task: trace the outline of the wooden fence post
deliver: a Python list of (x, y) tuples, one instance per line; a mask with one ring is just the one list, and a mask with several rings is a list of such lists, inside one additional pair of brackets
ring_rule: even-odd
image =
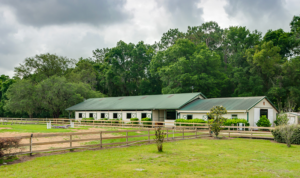
[(148, 141), (150, 144), (150, 128), (148, 131)]
[(252, 138), (253, 129), (251, 127), (251, 140)]
[(183, 129), (183, 140), (184, 138), (184, 127)]
[(72, 150), (72, 135), (70, 135), (70, 147)]
[(100, 147), (102, 150), (102, 131), (100, 131)]
[(196, 133), (195, 134), (197, 139), (197, 127), (195, 130)]
[(166, 129), (167, 140), (168, 142), (168, 129)]
[(31, 134), (30, 141), (30, 156), (32, 156), (32, 140), (33, 134)]
[(128, 147), (128, 131), (126, 131), (126, 143)]

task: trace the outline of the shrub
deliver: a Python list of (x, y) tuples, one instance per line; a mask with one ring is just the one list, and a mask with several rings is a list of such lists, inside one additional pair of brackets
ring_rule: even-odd
[(161, 127), (159, 127), (155, 129), (155, 137), (154, 139), (157, 145), (158, 152), (162, 152), (163, 150), (163, 145), (164, 139), (166, 135), (166, 133), (164, 133)]
[[(139, 121), (139, 119), (137, 118), (131, 118), (130, 121)], [(131, 124), (139, 124), (139, 122), (131, 122)]]
[(142, 122), (144, 126), (145, 125), (148, 126), (152, 125), (152, 124), (151, 120), (152, 122), (151, 118), (142, 118), (141, 121), (149, 121), (151, 122)]
[(247, 126), (251, 125), (246, 121), (248, 120), (242, 119), (234, 118), (232, 119), (227, 119), (224, 123), (225, 126), (231, 126), (233, 123), (235, 127), (236, 125), (237, 127), (238, 123), (243, 123)]
[(221, 130), (222, 129), (221, 126), (223, 126), (226, 119), (222, 117), (222, 115), (227, 113), (227, 111), (225, 107), (221, 106), (213, 106), (215, 107), (211, 108), (209, 113), (207, 113), (208, 117), (209, 118), (213, 118), (208, 121), (208, 122), (210, 130), (214, 133), (216, 138), (218, 137), (219, 133)]
[[(278, 127), (277, 127), (273, 130), (271, 130), (272, 135), (274, 136), (274, 140), (277, 142), (282, 143), (286, 143), (284, 136), (282, 133), (282, 128)], [(299, 146), (300, 142), (300, 126), (293, 126), (296, 127), (292, 135), (290, 143), (293, 144), (298, 144)], [(286, 126), (282, 126), (280, 127), (284, 127)]]
[(87, 122), (93, 122), (94, 118), (82, 118), (82, 121)]
[(289, 120), (287, 116), (287, 114), (279, 113), (281, 114), (277, 115), (276, 120), (273, 122), (277, 125), (275, 126), (286, 125), (287, 125)]
[[(189, 123), (206, 123), (208, 122), (202, 119), (194, 118), (196, 119), (189, 119), (191, 120), (183, 119), (177, 119), (176, 118), (175, 123), (176, 126), (181, 126), (179, 125), (184, 126), (193, 126), (193, 124), (188, 124)], [(176, 122), (180, 122), (178, 123), (176, 123)], [(185, 124), (186, 122), (187, 124)], [(195, 126), (197, 126), (196, 124)]]
[(119, 119), (117, 118), (113, 119), (112, 118), (112, 123), (119, 123)]
[(264, 115), (258, 120), (259, 121), (255, 124), (259, 127), (270, 127), (271, 125), (271, 124), (268, 118)]
[(11, 155), (13, 150), (14, 149), (15, 149), (19, 148), (19, 144), (21, 139), (15, 138), (0, 138), (0, 159), (2, 159), (6, 153), (6, 155)]

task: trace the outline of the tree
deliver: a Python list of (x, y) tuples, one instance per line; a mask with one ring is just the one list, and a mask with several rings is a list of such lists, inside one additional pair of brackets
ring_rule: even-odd
[(41, 81), (54, 75), (61, 76), (63, 76), (70, 67), (73, 67), (75, 61), (66, 57), (58, 56), (55, 54), (51, 54), (47, 53), (47, 54), (36, 55), (35, 57), (30, 58), (26, 58), (24, 63), (19, 65), (21, 66), (15, 68), (16, 76), (22, 78), (28, 79), (29, 78), (37, 83)]
[(285, 114), (282, 112), (276, 116), (276, 120), (273, 122), (277, 125), (275, 126), (287, 125), (289, 120), (287, 116), (287, 114)]
[(60, 114), (66, 112), (65, 109), (80, 102), (81, 102), (85, 99), (97, 97), (103, 97), (104, 95), (98, 92), (92, 90), (90, 86), (86, 84), (82, 83), (70, 83), (63, 77), (54, 76), (42, 81), (36, 86), (37, 96), (41, 107), (47, 110), (52, 114), (54, 118), (58, 118)]
[(9, 76), (1, 75), (0, 78), (0, 116), (7, 116), (5, 117), (11, 116), (11, 113), (7, 111), (5, 111), (4, 106), (5, 106), (5, 102), (8, 98), (7, 97), (7, 91), (12, 84), (16, 82), (16, 80), (14, 79), (10, 79), (10, 77)]
[(291, 39), (292, 33), (285, 32), (281, 29), (277, 29), (279, 30), (268, 30), (268, 31), (265, 35), (263, 39), (264, 39), (265, 43), (266, 42), (272, 41), (274, 46), (276, 46), (280, 48), (280, 50), (279, 55), (280, 53), (282, 60), (284, 57), (288, 57), (292, 55), (293, 43), (291, 43)]
[(226, 120), (226, 119), (222, 117), (222, 115), (227, 113), (227, 111), (225, 107), (221, 106), (213, 106), (215, 107), (211, 108), (209, 113), (207, 113), (209, 120), (208, 119), (209, 128), (215, 135), (216, 139), (218, 137), (219, 133), (221, 130), (221, 126), (223, 126), (223, 125)]
[(221, 29), (219, 25), (215, 22), (211, 21), (209, 22), (204, 23), (200, 26), (196, 26), (192, 27), (188, 26), (188, 29), (186, 34), (186, 38), (193, 42), (196, 45), (203, 43), (205, 43), (208, 48), (212, 50), (214, 50), (218, 49), (221, 45), (222, 41), (223, 29)]
[(184, 38), (184, 33), (180, 32), (177, 28), (175, 29), (171, 29), (167, 31), (169, 32), (163, 33), (163, 35), (159, 43), (156, 43), (157, 47), (158, 46), (160, 50), (165, 50), (169, 48), (170, 47), (175, 44), (175, 42), (179, 39)]
[[(174, 45), (164, 52), (157, 55), (153, 60), (151, 64), (152, 73), (156, 73), (159, 75), (162, 82), (162, 93), (177, 93), (190, 92), (192, 91), (191, 86), (193, 86), (195, 91), (200, 91), (204, 93), (209, 97), (216, 97), (220, 96), (221, 87), (219, 87), (222, 81), (226, 81), (226, 75), (219, 70), (221, 65), (220, 56), (208, 49), (205, 43), (200, 44), (196, 46), (190, 41), (186, 39), (178, 39)], [(216, 84), (219, 83), (219, 86)]]
[(23, 79), (25, 80), (19, 80), (15, 83), (11, 85), (7, 91), (7, 96), (8, 100), (7, 100), (5, 105), (5, 109), (14, 113), (27, 113), (31, 119), (33, 114), (38, 112), (39, 105), (35, 87), (33, 83), (31, 81), (27, 80)]

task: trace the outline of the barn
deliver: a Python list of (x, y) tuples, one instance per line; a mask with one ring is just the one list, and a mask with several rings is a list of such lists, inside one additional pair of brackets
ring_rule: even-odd
[(248, 121), (251, 126), (256, 126), (256, 122), (260, 119), (261, 116), (265, 115), (269, 119), (273, 126), (273, 121), (275, 121), (278, 110), (267, 97), (263, 96), (259, 97), (240, 97), (218, 98), (212, 98), (208, 99), (196, 100), (190, 103), (184, 107), (177, 111), (180, 115), (181, 118), (191, 119), (196, 118), (201, 118), (207, 120), (207, 115), (206, 115), (213, 106), (224, 106), (227, 110), (227, 114), (222, 116), (229, 119), (235, 118), (244, 119)]
[(96, 98), (88, 99), (83, 102), (66, 109), (66, 110), (71, 111), (75, 111), (75, 119), (86, 118), (92, 117), (97, 120), (105, 118), (112, 119), (121, 119), (125, 121), (130, 121), (130, 118), (137, 118), (139, 119), (147, 117), (152, 119), (152, 121), (170, 121), (171, 125), (177, 118), (177, 110), (194, 101), (200, 99), (207, 99), (202, 93), (183, 93), (181, 94), (168, 94), (156, 95), (134, 96), (111, 97), (101, 98)]
[(256, 123), (262, 115), (266, 115), (272, 124), (274, 123), (278, 110), (267, 97), (263, 96), (259, 97), (240, 97), (218, 98), (206, 98), (204, 94), (200, 93), (183, 93), (179, 94), (146, 95), (142, 96), (124, 96), (118, 97), (96, 98), (92, 98), (66, 109), (69, 111), (75, 111), (75, 119), (87, 118), (92, 117), (96, 120), (105, 118), (112, 119), (121, 119), (125, 121), (130, 121), (130, 118), (137, 118), (140, 120), (143, 118), (148, 117), (152, 119), (152, 121), (168, 121), (168, 125), (174, 125), (174, 121), (178, 118), (190, 119), (197, 118), (208, 120), (206, 114), (213, 106), (222, 106), (226, 108), (228, 113), (223, 117), (228, 118), (239, 118), (246, 119), (250, 124), (250, 126), (256, 126)]

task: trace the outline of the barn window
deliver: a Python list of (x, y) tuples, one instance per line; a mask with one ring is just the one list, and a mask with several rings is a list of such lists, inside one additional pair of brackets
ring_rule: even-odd
[(266, 116), (267, 119), (268, 117), (268, 109), (260, 109), (260, 117), (265, 116)]
[(132, 114), (131, 113), (127, 113), (127, 119), (128, 119), (132, 118)]
[(141, 115), (142, 117), (140, 118), (146, 118), (147, 117), (147, 113), (142, 113)]
[(238, 115), (236, 114), (232, 114), (231, 117), (232, 119), (237, 118), (238, 118)]
[(93, 118), (93, 113), (89, 113), (89, 118)]
[(101, 113), (101, 118), (105, 118), (105, 113)]
[(82, 118), (82, 113), (79, 113), (79, 118)]
[(114, 119), (118, 118), (118, 114), (117, 113), (113, 113), (113, 117)]
[(172, 110), (173, 111), (167, 111), (166, 115), (166, 119), (169, 120), (176, 120), (176, 111)]
[(193, 115), (187, 115), (187, 118), (188, 120), (193, 119)]

